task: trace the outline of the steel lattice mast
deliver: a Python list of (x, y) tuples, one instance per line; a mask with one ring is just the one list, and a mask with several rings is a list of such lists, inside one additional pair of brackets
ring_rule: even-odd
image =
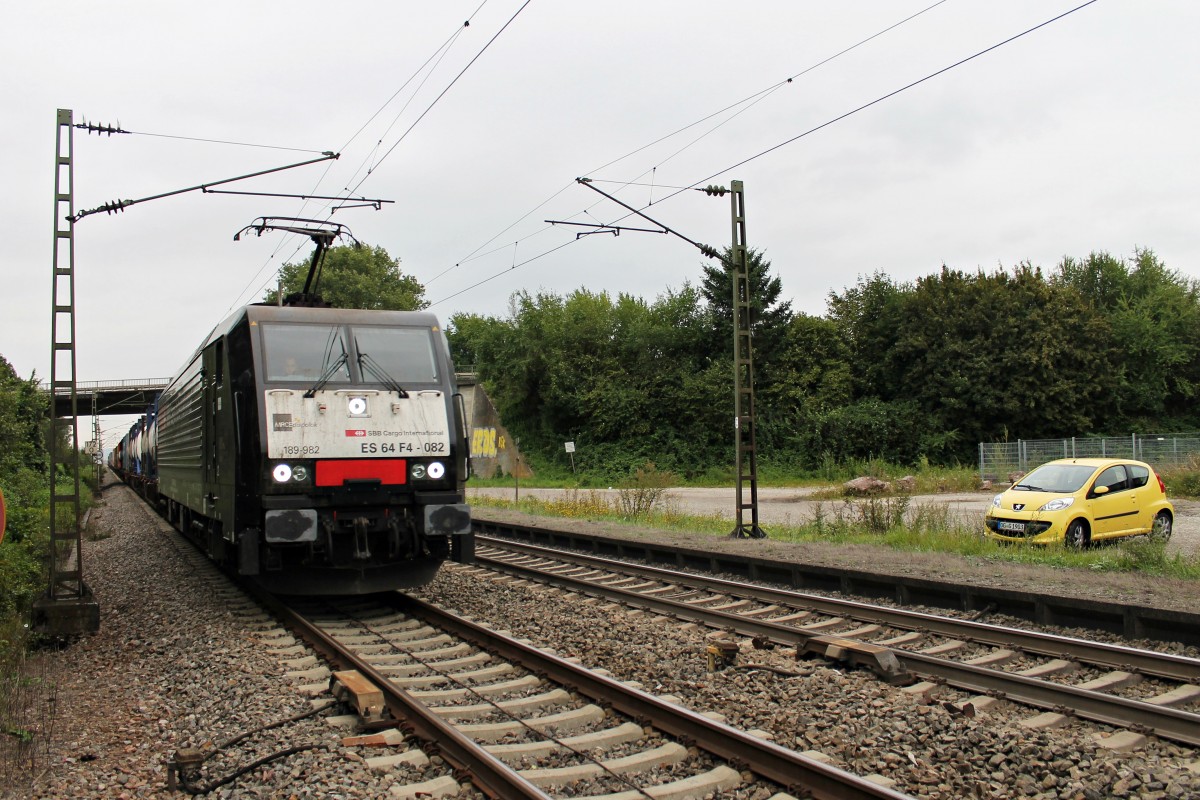
[[(83, 579), (79, 452), (78, 447), (78, 408), (76, 359), (73, 147), (73, 114), (72, 110), (58, 109), (57, 114), (54, 201), (52, 312), (50, 366), (50, 435), (49, 440), (50, 524), (49, 584), (46, 594), (33, 605), (34, 630), (55, 635), (72, 635), (93, 632), (99, 629), (99, 609)], [(59, 416), (55, 408), (55, 397), (67, 393), (70, 398), (69, 415)], [(58, 487), (60, 467), (65, 467), (72, 481), (70, 491)], [(70, 455), (60, 453), (59, 445), (69, 443)]]

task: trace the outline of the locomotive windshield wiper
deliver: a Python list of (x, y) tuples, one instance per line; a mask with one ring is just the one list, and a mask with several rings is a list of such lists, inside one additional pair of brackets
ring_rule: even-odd
[(332, 377), (339, 368), (345, 365), (348, 359), (347, 353), (344, 350), (341, 355), (331, 364), (317, 381), (302, 397), (312, 398), (318, 390), (322, 388)]
[(366, 353), (360, 350), (357, 358), (360, 369), (365, 371), (376, 380), (383, 384), (403, 398), (408, 398), (408, 393), (399, 384), (382, 366)]

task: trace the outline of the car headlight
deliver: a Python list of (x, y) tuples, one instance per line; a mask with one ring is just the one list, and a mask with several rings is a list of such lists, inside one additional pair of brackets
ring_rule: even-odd
[(307, 479), (308, 475), (308, 471), (306, 467), (302, 465), (292, 468), (292, 479), (298, 482), (301, 482)]
[(1002, 493), (995, 495), (992, 501), (992, 508), (1000, 508), (1001, 504)]
[(1041, 512), (1062, 510), (1071, 506), (1074, 501), (1074, 497), (1067, 497), (1065, 498), (1057, 498), (1046, 503), (1038, 509)]
[(273, 470), (272, 475), (275, 481), (279, 483), (287, 483), (292, 477), (293, 473), (292, 469), (289, 465), (281, 463), (276, 465)]
[(428, 467), (428, 475), (430, 479), (437, 480), (442, 478), (445, 473), (445, 466), (440, 462), (431, 462)]
[(426, 468), (424, 464), (414, 464), (411, 470), (411, 474), (414, 479), (419, 480), (423, 479), (426, 474)]
[(366, 397), (360, 396), (351, 396), (347, 402), (347, 411), (349, 416), (354, 417), (363, 417), (368, 416), (368, 406)]

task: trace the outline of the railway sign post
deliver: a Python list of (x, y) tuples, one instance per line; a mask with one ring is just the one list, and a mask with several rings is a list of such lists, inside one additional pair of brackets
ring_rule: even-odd
[(574, 462), (573, 455), (575, 451), (575, 445), (574, 441), (569, 441), (564, 443), (565, 450), (570, 456), (571, 463), (572, 469), (573, 474), (575, 474), (575, 467)]

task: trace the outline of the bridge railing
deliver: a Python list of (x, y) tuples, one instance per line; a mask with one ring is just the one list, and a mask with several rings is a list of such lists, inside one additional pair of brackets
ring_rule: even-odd
[[(165, 388), (171, 379), (167, 378), (149, 378), (114, 380), (88, 381), (76, 381), (76, 393), (90, 393), (99, 391), (129, 389), (158, 390)], [(39, 388), (43, 391), (50, 392), (50, 383), (47, 381), (40, 383)], [(59, 394), (70, 394), (67, 389), (60, 387), (55, 392)]]

